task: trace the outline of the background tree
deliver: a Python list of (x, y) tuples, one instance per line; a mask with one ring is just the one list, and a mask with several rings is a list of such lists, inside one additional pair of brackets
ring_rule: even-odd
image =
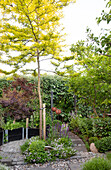
[(92, 45), (88, 45), (88, 46), (83, 43), (80, 42), (75, 45), (72, 45), (71, 51), (74, 55), (75, 65), (73, 66), (78, 66), (76, 68), (76, 70), (74, 70), (74, 67), (70, 67), (70, 69), (67, 69), (67, 73), (69, 74), (70, 90), (71, 88), (77, 96), (82, 99), (81, 102), (83, 102), (92, 107), (93, 108), (93, 112), (98, 116), (97, 111), (99, 108), (99, 113), (104, 113), (104, 115), (105, 117), (106, 109), (108, 113), (110, 108), (109, 106), (111, 102), (110, 98), (111, 98), (111, 73), (111, 67), (110, 69), (111, 62), (110, 57), (101, 55), (95, 54), (95, 49)]
[[(0, 35), (1, 33), (0, 41), (0, 45), (1, 57), (0, 62), (7, 65), (11, 66), (12, 70), (10, 71), (2, 70), (0, 69), (1, 72), (7, 74), (15, 74), (18, 70), (22, 72), (22, 73), (26, 73), (28, 71), (32, 71), (34, 75), (38, 74), (38, 91), (40, 107), (40, 136), (42, 139), (42, 101), (40, 89), (40, 60), (44, 60), (40, 57), (46, 56), (44, 57), (48, 56), (48, 58), (52, 58), (61, 60), (59, 56), (59, 54), (62, 49), (61, 50), (62, 45), (60, 44), (62, 40), (63, 41), (61, 33), (60, 24), (59, 22), (62, 16), (62, 11), (63, 7), (69, 5), (69, 3), (74, 2), (76, 1), (74, 0), (57, 0), (59, 1), (51, 0), (52, 1), (46, 0), (23, 0), (25, 1), (19, 0), (1, 0), (0, 5), (2, 17), (0, 24)], [(29, 68), (32, 63), (33, 62), (37, 62), (37, 67), (30, 69)], [(26, 63), (30, 63), (30, 65), (28, 65), (28, 69), (22, 67), (28, 64)], [(14, 52), (18, 52), (16, 56)], [(37, 74), (36, 72), (37, 69)]]
[[(110, 30), (105, 30), (104, 35), (102, 34), (101, 33), (99, 37), (95, 37), (91, 32), (90, 29), (87, 29), (88, 32), (86, 41), (78, 41), (75, 45), (73, 44), (70, 49), (72, 53), (72, 55), (68, 57), (64, 57), (62, 61), (58, 61), (59, 64), (65, 62), (64, 67), (59, 72), (59, 66), (57, 72), (57, 73), (69, 77), (69, 84), (71, 91), (72, 91), (78, 96), (79, 100), (79, 104), (83, 103), (92, 107), (93, 108), (93, 112), (98, 116), (98, 109), (105, 117), (105, 113), (110, 111), (111, 99), (110, 101), (111, 95), (111, 65), (111, 34)], [(106, 14), (103, 10), (102, 15), (102, 16), (98, 18), (98, 23), (99, 23), (104, 20), (109, 24), (111, 20), (111, 11), (107, 12)], [(111, 1), (108, 1), (107, 6), (108, 10), (111, 5)], [(67, 64), (69, 61), (73, 63), (71, 64)]]
[(111, 57), (111, 31), (110, 27), (111, 17), (111, 8), (110, 10), (111, 5), (111, 1), (109, 0), (107, 0), (106, 7), (106, 9), (104, 10), (102, 10), (101, 16), (96, 18), (98, 26), (101, 22), (106, 23), (108, 24), (106, 25), (109, 26), (109, 30), (108, 27), (106, 28), (102, 28), (100, 35), (97, 37), (93, 34), (95, 33), (92, 33), (91, 29), (87, 28), (87, 31), (89, 39), (92, 40), (92, 44), (95, 45), (96, 45), (96, 52), (100, 54), (101, 55), (105, 55)]

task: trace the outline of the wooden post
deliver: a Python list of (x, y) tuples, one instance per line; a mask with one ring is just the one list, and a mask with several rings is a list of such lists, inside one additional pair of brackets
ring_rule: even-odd
[(28, 139), (28, 128), (29, 118), (26, 118), (26, 139)]
[(43, 104), (43, 132), (44, 140), (46, 140), (46, 117), (45, 104)]
[(14, 117), (13, 124), (15, 124), (15, 119)]
[[(51, 108), (53, 107), (53, 91), (51, 91)], [(51, 118), (53, 122), (53, 113), (51, 109), (51, 117)]]

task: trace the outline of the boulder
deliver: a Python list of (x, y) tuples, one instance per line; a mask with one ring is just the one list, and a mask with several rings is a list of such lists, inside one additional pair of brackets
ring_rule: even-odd
[(91, 142), (90, 147), (91, 152), (96, 153), (98, 153), (98, 151), (94, 143), (92, 143)]

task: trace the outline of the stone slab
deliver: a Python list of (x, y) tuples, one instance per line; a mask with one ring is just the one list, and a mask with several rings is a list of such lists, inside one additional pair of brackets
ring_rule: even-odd
[(80, 139), (72, 139), (70, 140), (74, 143), (72, 144), (84, 144), (82, 140)]
[(12, 164), (12, 160), (10, 159), (2, 159), (0, 160), (2, 164), (6, 164), (7, 166), (11, 166)]
[(40, 168), (34, 167), (28, 168), (28, 170), (55, 170), (53, 169), (52, 168), (48, 166), (49, 167), (44, 168)]
[(87, 151), (87, 150), (85, 146), (75, 146), (77, 147), (73, 147), (78, 151), (88, 152)]
[(76, 163), (77, 164), (69, 164), (69, 166), (70, 170), (82, 170), (81, 165)]

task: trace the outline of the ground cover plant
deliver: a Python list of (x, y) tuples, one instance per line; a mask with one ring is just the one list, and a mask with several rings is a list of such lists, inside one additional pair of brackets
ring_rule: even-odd
[(21, 150), (22, 152), (25, 156), (25, 161), (31, 163), (42, 163), (50, 161), (55, 160), (58, 158), (60, 159), (64, 159), (72, 156), (75, 155), (76, 151), (75, 149), (71, 147), (72, 144), (69, 138), (60, 138), (52, 140), (50, 140), (50, 142), (46, 140), (46, 141), (39, 139), (39, 137), (33, 137), (28, 140), (21, 146)]
[(10, 170), (7, 166), (0, 164), (0, 170)]

